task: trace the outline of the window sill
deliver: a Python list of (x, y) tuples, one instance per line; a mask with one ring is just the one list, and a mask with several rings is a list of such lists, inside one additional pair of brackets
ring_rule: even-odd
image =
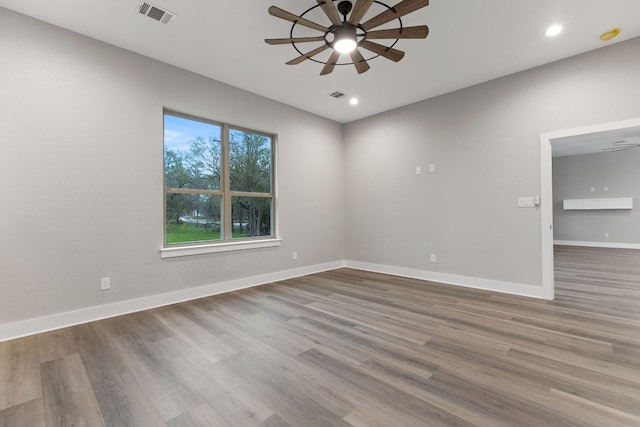
[(281, 239), (265, 239), (263, 240), (258, 240), (231, 242), (189, 246), (181, 246), (165, 248), (160, 248), (160, 254), (161, 258), (169, 258), (196, 255), (244, 250), (258, 249), (270, 247), (276, 247), (281, 245)]

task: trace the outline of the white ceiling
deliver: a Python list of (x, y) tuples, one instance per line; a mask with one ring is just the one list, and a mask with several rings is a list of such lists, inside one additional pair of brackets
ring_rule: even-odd
[[(344, 123), (601, 47), (640, 36), (640, 0), (432, 0), (429, 6), (402, 18), (404, 26), (428, 24), (430, 36), (423, 40), (400, 40), (395, 47), (407, 53), (399, 64), (380, 57), (370, 61), (371, 70), (359, 76), (351, 65), (338, 66), (330, 76), (319, 76), (322, 65), (309, 61), (291, 67), (284, 63), (298, 55), (291, 45), (269, 46), (263, 39), (288, 37), (292, 23), (268, 15), (268, 6), (274, 5), (298, 15), (316, 4), (316, 0), (246, 0), (242, 1), (198, 0), (151, 0), (154, 4), (176, 13), (176, 19), (167, 26), (138, 13), (139, 0), (0, 0), (1, 6), (211, 78), (328, 118)], [(619, 37), (607, 43), (598, 40), (600, 34), (615, 27), (623, 29)], [(544, 37), (545, 28), (556, 23), (564, 25), (564, 31), (554, 39)], [(337, 100), (327, 95), (336, 90), (360, 99), (360, 105), (351, 106), (346, 98)], [(326, 19), (322, 14), (313, 15), (319, 8), (310, 14), (319, 20)], [(376, 4), (371, 13), (382, 10)], [(388, 4), (395, 5), (400, 0), (390, 0)], [(310, 50), (317, 45), (308, 44)]]

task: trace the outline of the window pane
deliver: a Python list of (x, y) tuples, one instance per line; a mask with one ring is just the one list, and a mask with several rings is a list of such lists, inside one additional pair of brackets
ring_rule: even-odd
[(188, 188), (197, 189), (220, 190), (221, 186), (221, 127), (205, 122), (164, 114), (164, 160), (165, 188)]
[(272, 212), (272, 198), (248, 197), (232, 197), (232, 219), (233, 223), (232, 234), (232, 238), (238, 238), (260, 236), (271, 236), (271, 232), (272, 228), (271, 224)]
[(234, 129), (230, 129), (229, 134), (229, 139), (230, 145), (229, 149), (230, 187), (232, 191), (271, 193), (271, 179), (272, 141), (270, 137)]
[(165, 235), (166, 243), (196, 242), (200, 241), (219, 240), (221, 236), (221, 215), (222, 197), (212, 195), (167, 193), (166, 198), (166, 214)]

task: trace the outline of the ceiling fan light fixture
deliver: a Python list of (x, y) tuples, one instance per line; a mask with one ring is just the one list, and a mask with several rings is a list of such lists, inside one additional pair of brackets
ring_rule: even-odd
[(334, 38), (333, 47), (336, 51), (340, 53), (345, 54), (352, 52), (357, 47), (356, 34), (356, 29), (351, 26), (345, 25), (336, 29), (334, 33)]
[[(308, 60), (324, 65), (320, 73), (321, 77), (332, 73), (336, 66), (352, 64), (359, 75), (371, 69), (368, 61), (380, 56), (395, 62), (401, 61), (405, 54), (402, 50), (393, 48), (399, 39), (425, 39), (430, 31), (426, 25), (405, 27), (402, 22), (402, 17), (429, 5), (429, 0), (400, 0), (393, 8), (377, 0), (316, 0), (316, 4), (299, 15), (287, 11), (272, 5), (267, 9), (270, 15), (292, 23), (289, 37), (264, 39), (266, 43), (272, 45), (292, 45), (299, 56), (285, 63), (289, 65), (296, 65)], [(305, 18), (306, 14), (320, 7), (332, 25), (326, 26)], [(295, 31), (298, 27), (304, 27), (322, 33), (315, 36), (296, 36)], [(370, 7), (375, 3), (379, 5), (385, 10), (372, 17), (367, 17)], [(397, 19), (399, 27), (376, 30), (375, 29)], [(323, 42), (321, 46), (314, 49), (302, 47), (304, 43), (314, 43)], [(329, 56), (322, 59), (314, 58), (328, 49), (332, 49)], [(343, 54), (348, 54), (351, 62), (339, 63)], [(363, 56), (361, 48), (373, 54), (369, 59)], [(387, 44), (380, 44), (370, 40), (387, 40)], [(366, 22), (360, 22), (364, 17)]]

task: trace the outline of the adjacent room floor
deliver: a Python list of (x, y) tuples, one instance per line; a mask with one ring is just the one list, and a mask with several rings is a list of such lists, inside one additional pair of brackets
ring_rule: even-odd
[(346, 269), (328, 272), (0, 343), (0, 426), (293, 426), (543, 426), (640, 426), (640, 251), (567, 247), (556, 247), (556, 301), (545, 301)]

